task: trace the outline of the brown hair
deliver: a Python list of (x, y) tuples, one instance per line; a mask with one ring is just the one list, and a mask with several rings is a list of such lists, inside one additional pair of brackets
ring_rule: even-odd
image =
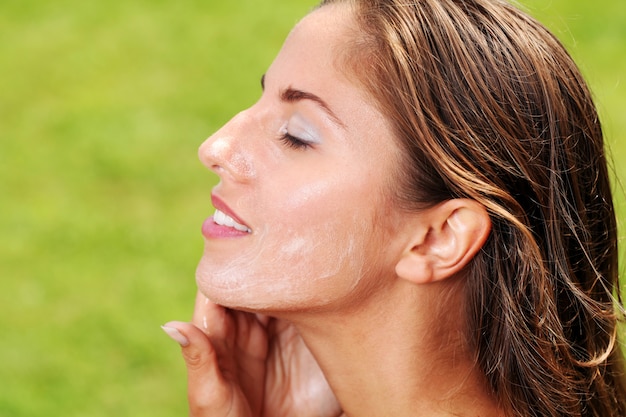
[[(617, 327), (622, 311), (618, 282), (617, 233), (601, 127), (588, 89), (577, 68), (561, 44), (541, 24), (508, 3), (498, 0), (343, 0), (352, 5), (360, 29), (348, 50), (348, 63), (391, 122), (405, 151), (399, 201), (414, 210), (454, 198), (472, 198), (485, 206), (490, 214), (493, 229), (483, 249), (468, 266), (465, 286), (469, 345), (475, 350), (477, 362), (504, 410), (511, 416), (626, 416), (626, 393), (622, 357), (617, 339)], [(325, 0), (322, 5), (343, 1)]]

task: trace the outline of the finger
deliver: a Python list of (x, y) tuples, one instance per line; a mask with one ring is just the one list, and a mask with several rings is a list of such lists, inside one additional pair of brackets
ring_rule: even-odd
[(188, 378), (188, 397), (190, 409), (190, 416), (195, 417), (226, 415), (232, 407), (233, 394), (232, 387), (228, 384), (219, 368), (217, 353), (204, 333), (193, 325), (189, 323), (179, 322), (170, 322), (161, 327), (172, 339), (179, 343), (186, 366)]
[(267, 328), (269, 323), (271, 319), (271, 317), (258, 313), (256, 313), (255, 316), (257, 320), (263, 327)]
[(230, 318), (226, 309), (212, 302), (200, 292), (198, 290), (196, 297), (192, 322), (196, 326), (213, 339), (223, 340), (226, 338), (230, 323)]

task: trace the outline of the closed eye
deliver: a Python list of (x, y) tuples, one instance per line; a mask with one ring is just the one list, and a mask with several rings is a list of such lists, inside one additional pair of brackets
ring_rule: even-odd
[(309, 143), (287, 133), (283, 133), (279, 138), (287, 147), (298, 150), (302, 150), (310, 147)]

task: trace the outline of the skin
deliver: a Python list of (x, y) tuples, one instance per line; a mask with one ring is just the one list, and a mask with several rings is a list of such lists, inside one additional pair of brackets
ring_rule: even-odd
[[(236, 116), (202, 145), (198, 153), (203, 163), (219, 175), (220, 182), (212, 192), (227, 204), (253, 232), (247, 235), (226, 239), (206, 239), (204, 254), (196, 272), (199, 289), (215, 303), (233, 308), (276, 313), (283, 311), (326, 310), (361, 301), (364, 295), (385, 283), (378, 278), (385, 272), (392, 269), (395, 262), (394, 251), (380, 251), (380, 242), (391, 242), (390, 235), (399, 236), (403, 217), (389, 198), (389, 174), (397, 164), (397, 148), (385, 120), (365, 94), (339, 72), (327, 70), (335, 66), (336, 52), (327, 46), (345, 36), (343, 26), (299, 24), (294, 30), (264, 77), (264, 93), (256, 104)], [(289, 88), (313, 94), (324, 99), (338, 121), (317, 103), (307, 99), (289, 102), (280, 97)], [(294, 149), (279, 138), (284, 131), (311, 143), (307, 148)]]
[[(356, 28), (349, 7), (335, 4), (314, 11), (295, 27), (265, 77), (263, 96), (254, 106), (236, 116), (202, 145), (199, 154), (204, 164), (221, 178), (214, 192), (252, 232), (223, 236), (208, 235), (197, 275), (199, 290), (193, 323), (169, 322), (163, 329), (181, 345), (188, 371), (190, 414), (194, 416), (362, 416), (501, 416), (463, 339), (462, 270), (488, 236), (490, 224), (485, 209), (473, 201), (453, 200), (416, 213), (403, 213), (391, 198), (399, 151), (387, 122), (360, 88), (337, 69), (338, 53)], [(291, 87), (320, 97), (333, 114), (313, 99), (287, 99), (283, 92)], [(279, 139), (284, 132), (306, 139), (309, 146), (294, 148)]]

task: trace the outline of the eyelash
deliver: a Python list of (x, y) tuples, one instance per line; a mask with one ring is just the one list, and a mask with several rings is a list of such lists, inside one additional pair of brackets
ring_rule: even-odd
[(298, 138), (287, 133), (283, 133), (279, 138), (284, 144), (290, 148), (294, 149), (299, 150), (305, 149), (310, 147), (310, 144)]

